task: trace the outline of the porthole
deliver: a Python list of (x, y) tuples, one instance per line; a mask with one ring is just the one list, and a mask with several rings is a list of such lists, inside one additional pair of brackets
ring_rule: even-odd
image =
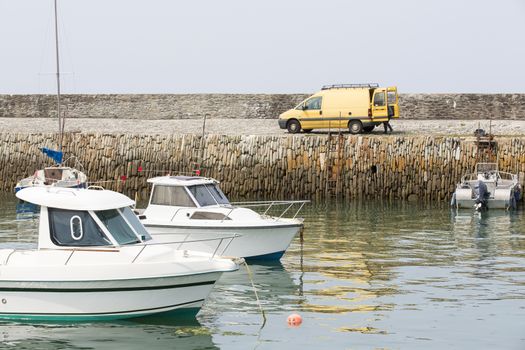
[(82, 221), (80, 217), (77, 215), (71, 217), (70, 221), (70, 225), (71, 235), (72, 239), (78, 241), (82, 239), (83, 237)]

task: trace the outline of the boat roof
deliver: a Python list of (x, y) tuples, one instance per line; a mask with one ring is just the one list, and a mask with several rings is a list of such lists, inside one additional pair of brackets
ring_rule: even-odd
[(188, 186), (206, 184), (216, 184), (220, 182), (212, 178), (209, 178), (197, 176), (162, 176), (160, 177), (156, 177), (148, 179), (147, 182), (157, 185), (161, 185), (184, 186)]
[(135, 202), (123, 194), (108, 190), (83, 189), (79, 189), (45, 186), (35, 186), (23, 189), (17, 192), (16, 196), (20, 199), (37, 205), (54, 208), (74, 210), (105, 210), (133, 206)]

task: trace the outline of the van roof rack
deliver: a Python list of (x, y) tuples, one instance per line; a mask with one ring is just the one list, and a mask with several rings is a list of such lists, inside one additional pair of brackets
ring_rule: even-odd
[(324, 85), (321, 90), (335, 89), (340, 88), (378, 88), (380, 84), (374, 83), (367, 83), (365, 84), (340, 84)]

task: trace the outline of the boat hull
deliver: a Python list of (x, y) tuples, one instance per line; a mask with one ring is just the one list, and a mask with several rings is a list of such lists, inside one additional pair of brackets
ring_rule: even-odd
[[(302, 228), (302, 224), (292, 223), (294, 224), (269, 226), (264, 227), (260, 226), (253, 227), (247, 226), (217, 226), (195, 227), (171, 225), (149, 224), (145, 225), (148, 230), (154, 239), (160, 242), (190, 241), (204, 239), (214, 239), (213, 241), (184, 243), (180, 248), (218, 254), (224, 256), (228, 256), (241, 257), (250, 260), (279, 260), (284, 254), (293, 239)], [(221, 237), (230, 237), (234, 234), (239, 236), (233, 239), (225, 238), (220, 242)]]
[[(520, 198), (519, 193), (513, 188), (505, 188), (501, 189), (496, 189), (492, 190), (491, 195), (485, 202), (488, 209), (515, 209)], [(468, 188), (457, 188), (453, 196), (451, 205), (461, 209), (468, 208), (474, 208), (476, 204), (476, 195), (472, 189)]]
[(156, 314), (176, 311), (197, 313), (222, 272), (213, 272), (190, 276), (139, 279), (118, 281), (39, 282), (25, 281), (1, 281), (0, 292), (0, 319), (30, 320), (81, 321), (108, 320), (140, 317)]

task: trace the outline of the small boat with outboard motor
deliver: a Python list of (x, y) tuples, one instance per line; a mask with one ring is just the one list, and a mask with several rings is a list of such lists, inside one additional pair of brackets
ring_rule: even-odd
[(493, 209), (515, 209), (521, 199), (521, 187), (517, 174), (499, 171), (497, 163), (477, 163), (474, 172), (463, 176), (460, 183), (458, 183), (455, 191), (452, 197), (451, 206), (458, 208), (475, 208), (476, 210)]
[[(141, 221), (156, 240), (216, 238), (226, 234), (235, 234), (240, 235), (228, 245), (224, 242), (225, 254), (229, 256), (237, 256), (249, 259), (277, 260), (281, 258), (295, 236), (303, 228), (303, 219), (296, 217), (307, 201), (240, 202), (231, 204), (219, 187), (219, 182), (215, 179), (197, 176), (160, 176), (146, 180), (153, 185), (148, 206), (145, 210), (139, 210)], [(211, 252), (214, 247), (205, 242), (192, 245), (192, 249)], [(267, 214), (276, 208), (284, 208), (278, 211), (278, 216), (271, 216)], [(263, 208), (265, 212), (261, 214), (251, 209), (253, 207)], [(294, 211), (293, 217), (284, 217), (285, 213)]]
[(92, 320), (129, 318), (183, 310), (194, 312), (198, 311), (222, 273), (237, 270), (239, 261), (233, 258), (222, 258), (208, 253), (185, 250), (183, 242), (164, 243), (160, 244), (155, 242), (130, 208), (135, 202), (122, 194), (106, 190), (61, 188), (57, 187), (30, 187), (17, 192), (17, 198), (40, 206), (37, 249), (0, 249), (0, 319), (88, 321)]
[(36, 186), (48, 186), (72, 188), (83, 188), (87, 187), (87, 176), (81, 170), (67, 166), (62, 163), (62, 152), (42, 148), (41, 150), (46, 154), (53, 152), (53, 159), (57, 162), (56, 165), (47, 167), (36, 171), (33, 175), (21, 180), (16, 184), (15, 193), (24, 188)]

